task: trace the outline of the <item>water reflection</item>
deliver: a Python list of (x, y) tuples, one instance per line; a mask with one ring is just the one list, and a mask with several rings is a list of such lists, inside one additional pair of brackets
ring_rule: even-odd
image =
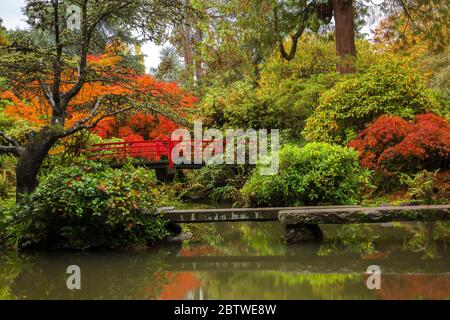
[[(202, 235), (186, 243), (162, 246), (139, 252), (44, 253), (40, 252), (0, 253), (0, 299), (417, 299), (450, 299), (450, 251), (448, 247), (450, 231), (449, 224), (399, 224), (376, 226), (351, 226), (341, 227), (325, 226), (323, 230), (327, 239), (322, 245), (285, 246), (282, 240), (283, 228), (279, 223), (222, 223), (191, 227), (194, 233)], [(72, 292), (66, 288), (66, 267), (73, 264), (81, 266), (82, 276), (82, 290)], [(367, 290), (365, 269), (372, 264), (379, 265), (382, 271), (382, 290)]]

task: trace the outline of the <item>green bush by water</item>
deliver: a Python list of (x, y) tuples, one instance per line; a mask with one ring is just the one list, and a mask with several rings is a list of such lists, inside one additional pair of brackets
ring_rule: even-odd
[(130, 166), (120, 170), (115, 170), (105, 166), (90, 162), (84, 164), (65, 168), (59, 167), (45, 177), (35, 192), (24, 197), (14, 210), (10, 236), (15, 244), (20, 248), (32, 246), (51, 248), (61, 248), (84, 249), (98, 247), (117, 247), (129, 245), (146, 243), (162, 239), (166, 236), (165, 222), (161, 216), (155, 213), (156, 199), (153, 189), (154, 185), (154, 177), (150, 172), (144, 169), (136, 169)]
[(279, 174), (270, 176), (262, 176), (258, 167), (242, 189), (242, 194), (248, 205), (263, 206), (287, 206), (329, 204), (356, 204), (361, 199), (364, 188), (368, 186), (370, 171), (360, 168), (357, 152), (349, 148), (322, 143), (311, 143), (301, 147), (294, 145), (286, 145), (279, 151), (280, 161)]

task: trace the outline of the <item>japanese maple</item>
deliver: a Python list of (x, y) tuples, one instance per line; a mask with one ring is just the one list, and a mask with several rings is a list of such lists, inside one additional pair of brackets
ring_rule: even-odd
[(368, 168), (390, 172), (395, 171), (415, 171), (423, 169), (427, 169), (446, 168), (448, 164), (448, 158), (450, 151), (450, 125), (447, 120), (439, 116), (432, 114), (422, 114), (416, 116), (416, 120), (414, 124), (397, 116), (390, 116), (384, 115), (375, 120), (372, 124), (360, 133), (357, 138), (349, 143), (349, 146), (358, 150), (360, 158), (361, 165)]

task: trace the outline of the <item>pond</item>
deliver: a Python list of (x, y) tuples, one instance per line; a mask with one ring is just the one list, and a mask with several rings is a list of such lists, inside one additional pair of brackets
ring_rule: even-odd
[[(161, 245), (145, 250), (121, 252), (24, 252), (20, 253), (0, 252), (0, 299), (446, 299), (450, 298), (450, 223), (400, 223), (377, 225), (322, 226), (326, 239), (321, 244), (295, 245), (286, 246), (283, 241), (284, 227), (277, 222), (243, 222), (239, 223), (216, 223), (184, 226), (195, 235), (188, 242)], [(67, 275), (66, 270), (69, 265), (78, 265), (81, 271), (81, 290), (68, 290), (66, 284)], [(381, 267), (381, 289), (369, 290), (366, 284), (367, 277), (366, 270), (371, 264)]]

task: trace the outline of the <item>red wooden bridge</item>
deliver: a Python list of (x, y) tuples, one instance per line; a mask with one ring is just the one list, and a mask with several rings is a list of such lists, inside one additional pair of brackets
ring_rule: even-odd
[[(218, 154), (223, 152), (223, 146), (222, 142), (211, 146), (214, 140), (188, 140), (174, 141), (167, 138), (162, 140), (146, 140), (123, 142), (115, 142), (95, 144), (89, 146), (81, 151), (88, 159), (93, 160), (103, 161), (107, 163), (112, 167), (122, 167), (131, 160), (131, 164), (139, 166), (145, 166), (156, 170), (157, 180), (162, 181), (171, 180), (177, 169), (198, 169), (204, 166), (204, 162), (198, 163), (198, 161), (194, 162), (194, 159), (204, 159), (204, 155), (206, 148), (213, 148), (207, 153), (212, 154)], [(182, 164), (177, 164), (172, 157), (172, 152), (175, 147), (183, 151), (176, 153), (186, 157)], [(186, 155), (182, 155), (184, 151), (188, 151)]]

